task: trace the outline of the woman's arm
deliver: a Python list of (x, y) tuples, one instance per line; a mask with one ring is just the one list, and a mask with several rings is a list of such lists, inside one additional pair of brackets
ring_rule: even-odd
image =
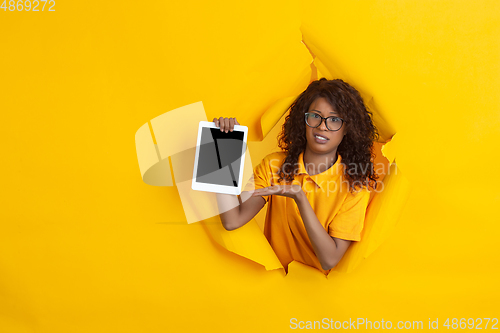
[(262, 197), (258, 196), (252, 197), (250, 192), (245, 191), (241, 193), (242, 204), (239, 203), (237, 196), (226, 194), (216, 194), (221, 221), (225, 229), (230, 231), (239, 228), (248, 222), (264, 207), (266, 200)]
[(336, 266), (350, 245), (352, 241), (331, 237), (323, 227), (319, 221), (306, 196), (300, 185), (275, 185), (270, 187), (262, 188), (253, 191), (252, 196), (282, 195), (294, 199), (298, 207), (307, 232), (315, 253), (319, 260), (323, 269), (328, 270)]
[[(223, 227), (227, 230), (233, 230), (239, 228), (248, 222), (264, 207), (266, 200), (262, 197), (253, 197), (251, 192), (243, 191), (240, 196), (242, 203), (238, 200), (237, 196), (228, 194), (216, 194), (217, 202), (220, 216)], [(240, 125), (236, 119), (237, 118), (228, 118), (220, 117), (219, 119), (215, 118), (213, 120), (215, 126), (219, 127), (221, 132), (232, 132), (234, 129), (234, 125)]]
[(319, 221), (306, 196), (303, 191), (299, 191), (294, 199), (298, 207), (307, 232), (315, 253), (319, 260), (323, 269), (328, 270), (336, 266), (345, 253), (352, 241), (331, 237), (323, 227)]

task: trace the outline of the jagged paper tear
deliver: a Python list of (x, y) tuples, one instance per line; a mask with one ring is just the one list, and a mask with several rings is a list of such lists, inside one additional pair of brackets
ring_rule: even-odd
[[(284, 274), (284, 269), (254, 218), (244, 226), (230, 232), (222, 227), (214, 193), (191, 190), (191, 186), (199, 122), (208, 120), (201, 101), (166, 112), (140, 127), (136, 134), (136, 147), (141, 175), (145, 183), (156, 186), (173, 186), (175, 180), (188, 224), (201, 221), (215, 241), (228, 250), (262, 265), (268, 270), (280, 269)], [(340, 262), (330, 272), (350, 272), (365, 258), (369, 256), (390, 234), (397, 222), (409, 195), (410, 185), (394, 161), (397, 154), (397, 140), (394, 127), (390, 125), (377, 108), (374, 98), (358, 87), (360, 93), (374, 116), (374, 122), (380, 134), (379, 142), (385, 143), (381, 150), (390, 165), (387, 173), (381, 181), (382, 191), (372, 193), (367, 209), (364, 228), (359, 242), (353, 242)], [(283, 123), (286, 112), (296, 96), (292, 96), (276, 101), (261, 117), (261, 131), (263, 140), (276, 127)], [(331, 62), (320, 59), (322, 42), (311, 40), (307, 45), (313, 59), (311, 66), (314, 73), (310, 74), (311, 79), (326, 77), (333, 80), (332, 73), (342, 72), (333, 66)], [(253, 169), (249, 150), (247, 145), (243, 178), (245, 183), (251, 178)], [(190, 114), (189, 122), (183, 122), (183, 126), (177, 126), (176, 120), (184, 114)], [(173, 173), (170, 168), (169, 157), (172, 163)]]

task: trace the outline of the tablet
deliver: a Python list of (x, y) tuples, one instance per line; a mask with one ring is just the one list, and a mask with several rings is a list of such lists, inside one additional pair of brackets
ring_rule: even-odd
[(194, 168), (193, 170), (192, 189), (202, 191), (229, 194), (237, 195), (241, 194), (244, 163), (247, 139), (248, 127), (234, 124), (234, 131), (226, 133), (220, 131), (220, 128), (215, 126), (214, 122), (200, 121), (197, 142)]

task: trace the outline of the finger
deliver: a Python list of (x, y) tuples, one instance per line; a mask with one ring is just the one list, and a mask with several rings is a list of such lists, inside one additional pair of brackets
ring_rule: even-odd
[(225, 118), (221, 117), (219, 119), (220, 129), (222, 133), (224, 130), (224, 126), (225, 124), (224, 119)]
[(240, 125), (238, 121), (237, 121), (235, 117), (234, 120), (236, 125)]
[(266, 188), (261, 188), (254, 190), (253, 194), (254, 193), (255, 193), (259, 194), (269, 192), (270, 188), (268, 187), (264, 187)]
[(230, 129), (228, 129), (232, 132), (234, 128), (234, 118), (230, 118), (229, 121)]
[(253, 197), (258, 196), (265, 196), (272, 195), (272, 193), (256, 193), (258, 194), (253, 193), (252, 195)]
[(229, 122), (229, 118), (224, 118), (225, 124), (225, 132), (227, 133), (229, 129), (230, 125)]
[(218, 119), (216, 118), (214, 118), (213, 121), (216, 127), (218, 127), (219, 123)]

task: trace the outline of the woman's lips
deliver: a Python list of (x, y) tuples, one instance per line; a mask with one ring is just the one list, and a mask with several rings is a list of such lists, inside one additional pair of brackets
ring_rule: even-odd
[(314, 137), (316, 142), (321, 144), (326, 143), (329, 139), (322, 135), (318, 134), (314, 134)]

